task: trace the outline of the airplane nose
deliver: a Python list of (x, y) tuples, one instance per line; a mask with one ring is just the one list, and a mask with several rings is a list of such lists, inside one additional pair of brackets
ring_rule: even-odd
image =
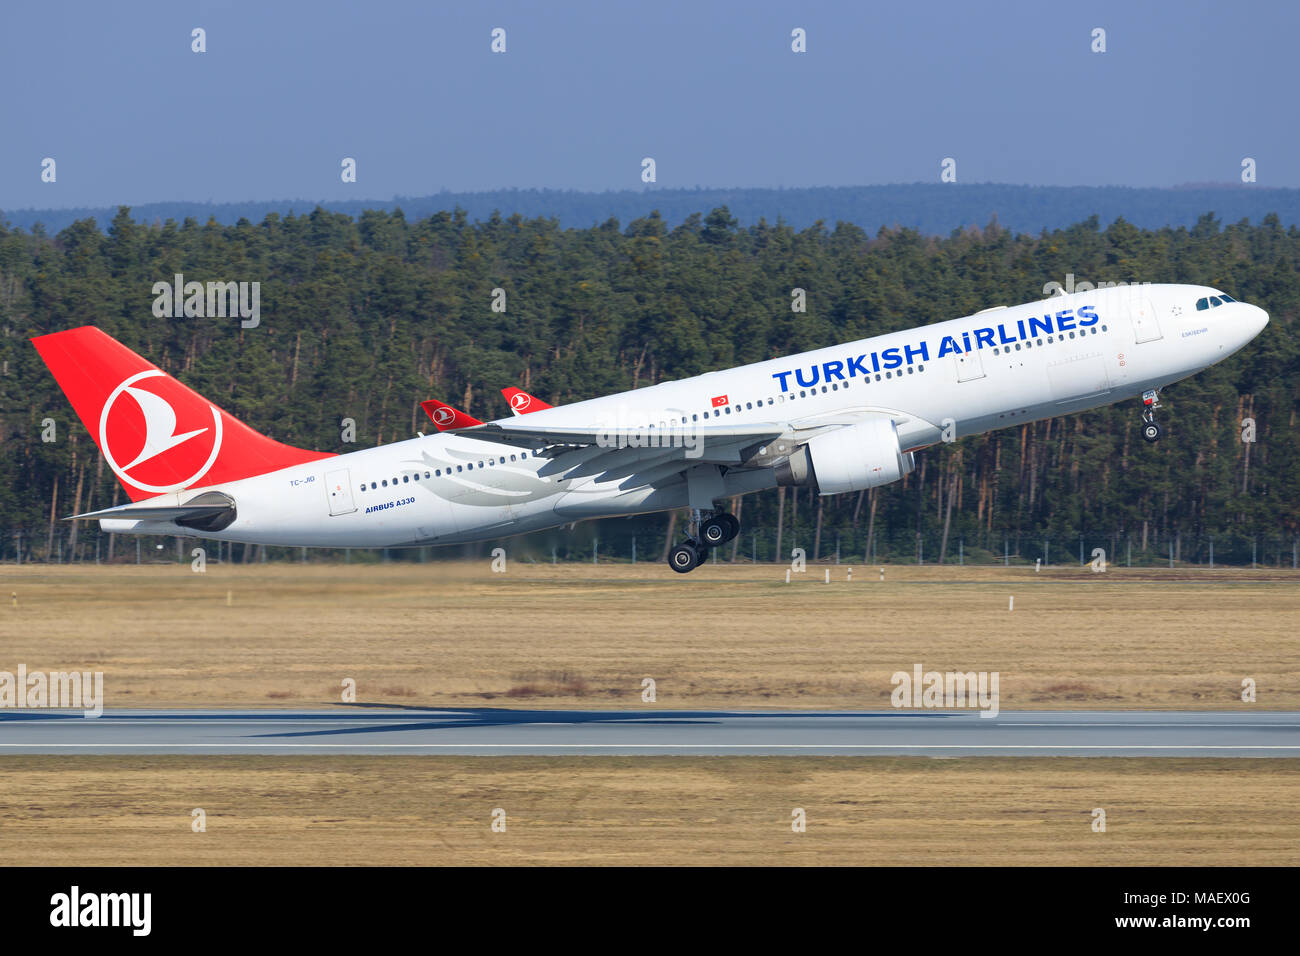
[(1250, 304), (1246, 318), (1250, 328), (1252, 329), (1250, 338), (1253, 338), (1262, 332), (1268, 323), (1269, 319), (1268, 313), (1263, 309)]

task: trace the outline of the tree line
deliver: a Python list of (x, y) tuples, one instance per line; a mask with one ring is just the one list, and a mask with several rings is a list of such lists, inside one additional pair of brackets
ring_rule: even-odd
[[(1300, 189), (1236, 184), (1191, 185), (1172, 188), (1108, 186), (1040, 186), (936, 181), (898, 184), (780, 188), (676, 188), (662, 184), (600, 192), (548, 189), (510, 189), (443, 193), (386, 200), (331, 200), (318, 204), (329, 211), (357, 217), (369, 210), (403, 210), (410, 219), (425, 218), (446, 209), (463, 208), (471, 219), (488, 219), (495, 210), (509, 210), (528, 218), (556, 218), (563, 227), (588, 227), (614, 217), (628, 222), (655, 208), (672, 228), (696, 212), (725, 205), (744, 225), (781, 220), (801, 230), (819, 222), (844, 220), (874, 231), (881, 226), (914, 228), (927, 235), (946, 235), (951, 229), (987, 223), (993, 216), (1013, 231), (1036, 233), (1065, 227), (1093, 215), (1108, 223), (1121, 216), (1140, 227), (1193, 226), (1202, 211), (1213, 208), (1225, 221), (1262, 220), (1269, 212), (1277, 214), (1285, 226), (1300, 222)], [(153, 202), (133, 208), (134, 218), (143, 222), (183, 221), (187, 217), (233, 225), (242, 217), (257, 222), (271, 215), (308, 214), (318, 203), (302, 200), (225, 202)], [(60, 231), (78, 220), (94, 217), (106, 227), (116, 211), (112, 208), (6, 209), (0, 217), (29, 230)]]
[[(1273, 216), (1225, 225), (1208, 213), (1189, 228), (1140, 229), (1120, 218), (1103, 228), (1096, 215), (1064, 229), (1023, 235), (991, 224), (935, 238), (906, 227), (868, 231), (844, 221), (799, 229), (780, 221), (743, 227), (724, 205), (671, 226), (657, 213), (582, 229), (562, 228), (557, 219), (493, 215), (476, 221), (460, 208), (409, 221), (400, 209), (347, 215), (318, 208), (308, 215), (141, 224), (122, 206), (107, 228), (83, 218), (54, 235), (0, 226), (0, 556), (131, 559), (135, 548), (58, 518), (125, 501), (112, 474), (27, 339), (80, 324), (95, 324), (251, 425), (283, 442), (337, 452), (401, 440), (429, 427), (419, 401), (438, 396), (485, 420), (510, 414), (498, 389), (515, 384), (556, 405), (1042, 298), (1045, 284), (1064, 280), (1182, 282), (1216, 286), (1271, 313), (1267, 330), (1238, 355), (1163, 392), (1166, 438), (1154, 446), (1140, 440), (1135, 402), (1002, 430), (925, 450), (905, 480), (870, 492), (817, 498), (804, 489), (776, 489), (734, 502), (746, 529), (723, 559), (788, 560), (792, 546), (825, 561), (836, 553), (896, 560), (1033, 560), (1047, 546), (1053, 562), (1097, 545), (1116, 559), (1205, 561), (1214, 545), (1218, 562), (1289, 562), (1297, 533), (1297, 345), (1291, 333), (1300, 302), (1300, 233)], [(516, 542), (521, 554), (627, 557), (635, 536), (641, 558), (656, 558), (673, 532), (665, 515), (597, 522)], [(156, 316), (153, 287), (180, 273), (187, 281), (260, 282), (261, 321), (254, 329), (235, 319)], [(792, 310), (793, 289), (806, 290), (806, 312)], [(355, 421), (355, 444), (344, 441), (343, 419)], [(1245, 420), (1253, 420), (1255, 442), (1242, 441)]]

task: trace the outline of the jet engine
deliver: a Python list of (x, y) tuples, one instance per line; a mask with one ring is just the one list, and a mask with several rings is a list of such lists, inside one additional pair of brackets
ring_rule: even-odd
[(820, 434), (797, 448), (788, 459), (776, 466), (777, 484), (791, 486), (815, 486), (821, 495), (858, 491), (892, 482), (913, 471), (915, 466), (914, 454), (902, 452), (894, 423), (885, 416), (876, 416), (867, 420)]

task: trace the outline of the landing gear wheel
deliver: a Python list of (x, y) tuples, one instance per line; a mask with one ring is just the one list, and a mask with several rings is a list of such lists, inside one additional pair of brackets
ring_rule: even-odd
[(733, 515), (728, 513), (719, 515), (718, 518), (726, 523), (728, 528), (726, 537), (723, 541), (728, 542), (734, 539), (740, 533), (740, 521)]
[(710, 547), (721, 545), (727, 540), (727, 524), (718, 517), (713, 517), (703, 523), (700, 529), (700, 536), (703, 543)]
[(1164, 431), (1155, 418), (1155, 410), (1161, 407), (1157, 390), (1149, 389), (1142, 393), (1143, 408), (1142, 413), (1142, 426), (1141, 430), (1142, 436), (1147, 443), (1154, 443), (1162, 437)]
[(673, 570), (679, 573), (688, 573), (699, 565), (702, 559), (702, 553), (692, 542), (685, 542), (672, 548), (668, 557), (668, 563)]
[(733, 515), (724, 513), (715, 515), (702, 524), (700, 533), (703, 543), (709, 547), (715, 547), (726, 543), (735, 538), (740, 529), (740, 523)]

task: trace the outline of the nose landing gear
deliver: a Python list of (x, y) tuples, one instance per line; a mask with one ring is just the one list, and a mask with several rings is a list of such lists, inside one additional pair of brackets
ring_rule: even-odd
[(705, 520), (700, 510), (693, 510), (687, 541), (677, 545), (669, 551), (668, 562), (673, 570), (679, 573), (687, 573), (703, 563), (710, 549), (724, 544), (735, 538), (740, 529), (740, 523), (733, 515), (725, 513), (712, 514)]
[(1142, 398), (1143, 404), (1141, 433), (1144, 440), (1151, 444), (1157, 441), (1164, 435), (1164, 428), (1156, 421), (1154, 411), (1161, 407), (1156, 389), (1149, 389), (1143, 393)]

